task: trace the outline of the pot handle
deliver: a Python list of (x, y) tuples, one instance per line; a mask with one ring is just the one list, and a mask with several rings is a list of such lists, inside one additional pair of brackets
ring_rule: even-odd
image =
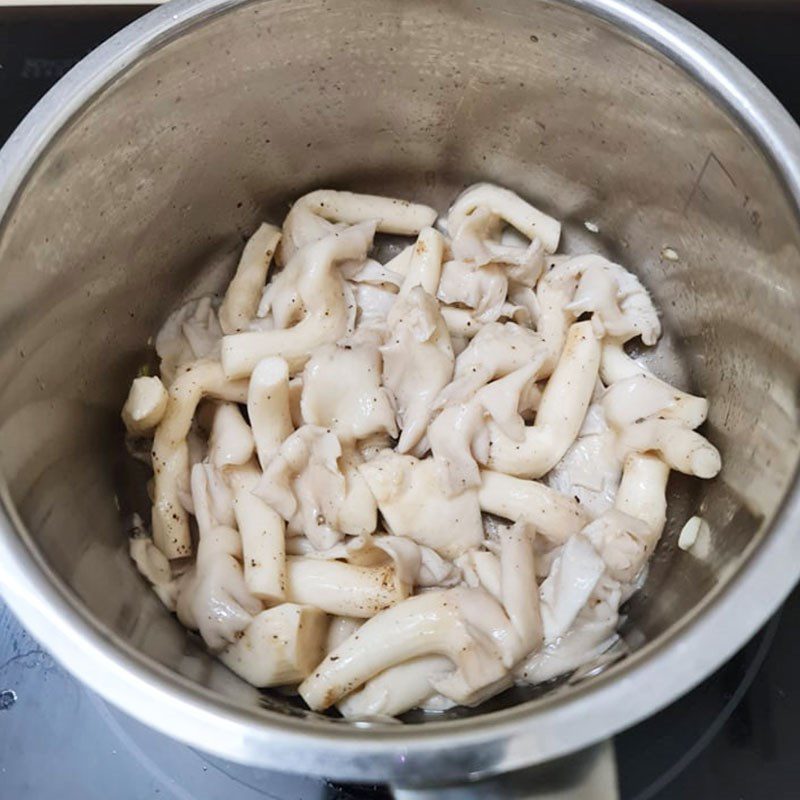
[(609, 739), (588, 748), (547, 763), (474, 781), (434, 786), (405, 787), (393, 786), (393, 795), (396, 800), (481, 800), (609, 800), (619, 800), (616, 761), (613, 740)]

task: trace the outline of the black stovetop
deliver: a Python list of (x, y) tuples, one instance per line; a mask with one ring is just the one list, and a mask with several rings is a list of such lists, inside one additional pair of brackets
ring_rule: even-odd
[[(328, 783), (244, 768), (204, 755), (154, 732), (113, 709), (67, 674), (34, 642), (0, 603), (0, 800), (144, 800), (149, 797), (182, 800), (251, 800), (268, 797), (282, 800), (389, 797), (381, 787), (334, 786)], [(767, 800), (800, 797), (800, 675), (795, 667), (800, 661), (800, 593), (798, 589), (780, 612), (730, 662), (683, 699), (615, 739), (622, 800)], [(5, 140), (23, 116), (58, 77), (96, 45), (147, 10), (148, 6), (92, 7), (0, 8), (0, 141)], [(796, 118), (800, 118), (800, 1), (753, 0), (752, 4), (676, 0), (670, 4), (724, 44), (763, 79)]]

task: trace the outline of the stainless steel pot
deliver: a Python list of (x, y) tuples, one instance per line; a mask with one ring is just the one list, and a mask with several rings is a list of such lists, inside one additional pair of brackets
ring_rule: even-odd
[[(779, 604), (800, 575), (800, 501), (796, 489), (800, 363), (800, 131), (751, 73), (692, 26), (646, 0), (462, 0), (359, 3), (354, 0), (176, 0), (132, 25), (78, 65), (37, 105), (0, 154), (0, 462), (5, 479), (0, 537), (0, 575), (6, 600), (25, 625), (56, 657), (100, 694), (143, 721), (187, 742), (240, 762), (349, 779), (422, 783), (483, 775), (549, 760), (595, 742), (653, 712), (690, 688), (739, 647)], [(302, 711), (286, 697), (260, 697), (193, 644), (140, 580), (128, 560), (119, 513), (140, 504), (123, 477), (118, 410), (150, 336), (178, 300), (222, 285), (246, 234), (263, 218), (280, 218), (290, 198), (320, 184), (396, 193), (444, 207), (463, 184), (489, 178), (520, 191), (566, 222), (567, 249), (601, 249), (639, 272), (655, 295), (668, 333), (654, 357), (662, 371), (713, 399), (708, 434), (725, 455), (722, 477), (704, 485), (675, 480), (669, 526), (642, 592), (632, 600), (623, 632), (629, 655), (546, 689), (516, 690), (479, 709), (417, 724), (350, 726)], [(676, 550), (676, 530), (695, 511), (708, 519), (713, 533), (702, 554)]]

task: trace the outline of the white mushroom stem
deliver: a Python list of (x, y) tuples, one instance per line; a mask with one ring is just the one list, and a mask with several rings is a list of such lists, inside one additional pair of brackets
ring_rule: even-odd
[(192, 468), (191, 481), (192, 497), (199, 535), (196, 562), (181, 578), (176, 609), (179, 620), (187, 627), (197, 629), (209, 648), (218, 650), (235, 641), (252, 620), (253, 616), (263, 609), (262, 603), (250, 593), (244, 581), (241, 564), (241, 539), (238, 531), (217, 523), (211, 511), (208, 495), (207, 473), (203, 464), (197, 464)]
[[(541, 643), (542, 627), (532, 538), (535, 533), (525, 522), (519, 522), (510, 528), (504, 527), (500, 529), (501, 551), (499, 562), (489, 553), (479, 554), (490, 558), (472, 559), (478, 573), (482, 568), (486, 575), (481, 579), (485, 586), (496, 581), (497, 587), (493, 593), (503, 606), (490, 601), (487, 595), (477, 592), (462, 595), (462, 613), (474, 635), (485, 637), (499, 654), (506, 668), (511, 669)], [(437, 690), (452, 700), (462, 704), (476, 703), (507, 687), (510, 683), (503, 674), (482, 686), (468, 685), (462, 673), (455, 672), (433, 679), (432, 683)], [(496, 577), (492, 574), (496, 568), (500, 572)]]
[(651, 376), (650, 371), (627, 354), (624, 349), (624, 343), (620, 340), (606, 339), (603, 343), (600, 372), (600, 377), (604, 384), (610, 385), (624, 379), (642, 375)]
[(405, 297), (416, 286), (420, 286), (429, 294), (435, 297), (441, 274), (444, 244), (443, 236), (433, 228), (427, 227), (421, 231), (412, 251), (404, 281), (400, 289), (399, 297)]
[(610, 386), (601, 400), (607, 423), (618, 430), (645, 418), (656, 416), (660, 419), (678, 420), (686, 428), (696, 428), (705, 421), (709, 404), (705, 399), (688, 395), (651, 376), (640, 374), (617, 381)]
[(634, 581), (656, 546), (663, 530), (666, 518), (666, 489), (670, 468), (658, 457), (651, 455), (630, 454), (626, 460), (620, 486), (616, 496), (614, 508), (604, 513), (584, 528), (583, 535), (589, 540), (605, 562), (607, 574), (616, 580), (628, 583)]
[(139, 572), (144, 577), (154, 586), (163, 586), (169, 584), (172, 579), (170, 564), (168, 560), (154, 544), (150, 537), (137, 537), (129, 539), (129, 555), (136, 565)]
[(656, 451), (672, 469), (703, 478), (713, 478), (722, 467), (719, 452), (702, 436), (690, 430), (705, 421), (708, 407), (707, 400), (682, 393), (643, 370), (636, 370), (635, 362), (629, 359), (619, 347), (605, 348), (606, 360), (614, 368), (606, 372), (615, 372), (614, 377), (620, 377), (607, 390), (602, 402), (606, 420), (618, 433), (622, 450), (641, 452)]
[(226, 335), (246, 330), (250, 321), (255, 317), (262, 291), (266, 281), (271, 261), (281, 237), (281, 230), (264, 222), (250, 238), (244, 248), (234, 277), (228, 286), (218, 314), (221, 328)]
[(384, 269), (402, 276), (406, 276), (408, 272), (411, 263), (411, 259), (415, 245), (413, 244), (407, 246), (396, 255), (384, 264)]
[(363, 619), (358, 619), (351, 617), (335, 616), (331, 619), (326, 640), (325, 652), (328, 653), (335, 649), (359, 628), (363, 623)]
[(462, 571), (464, 582), (472, 588), (482, 587), (499, 602), (502, 602), (502, 584), (500, 560), (495, 553), (484, 550), (472, 549), (457, 558), (455, 564)]
[(331, 614), (360, 618), (372, 617), (381, 611), (398, 603), (408, 596), (410, 587), (399, 579), (393, 564), (370, 567), (363, 567), (339, 561), (290, 556), (286, 560), (287, 576), (287, 599), (292, 602), (313, 605)]
[(394, 563), (396, 579), (410, 587), (418, 585), (430, 578), (439, 577), (440, 581), (426, 585), (437, 585), (451, 578), (449, 566), (431, 550), (423, 547), (404, 537), (381, 535), (373, 536), (367, 535), (355, 537), (326, 551), (306, 551), (305, 556), (327, 559), (342, 559), (353, 565), (364, 567), (373, 567), (386, 565), (389, 559)]
[(431, 696), (426, 706), (434, 710), (445, 710), (456, 705), (475, 707), (514, 685), (514, 678), (512, 673), (503, 674), (494, 681), (476, 689), (471, 688), (461, 677), (459, 673), (452, 673), (439, 678), (432, 678), (431, 682), (437, 690), (437, 694)]
[(501, 550), (500, 562), (501, 570), (502, 604), (519, 639), (519, 645), (515, 655), (517, 660), (524, 657), (540, 644), (542, 637), (542, 624), (539, 606), (539, 595), (537, 585), (534, 552), (532, 539), (536, 530), (528, 530), (526, 521), (521, 521), (509, 528), (502, 528), (500, 532)]
[(489, 183), (479, 183), (470, 187), (459, 196), (451, 208), (448, 217), (448, 231), (453, 237), (467, 217), (481, 207), (488, 209), (492, 214), (502, 219), (529, 239), (537, 238), (541, 240), (547, 253), (553, 253), (557, 249), (560, 236), (561, 225), (557, 220), (540, 211), (509, 190)]
[(432, 225), (438, 215), (434, 209), (424, 205), (390, 197), (333, 190), (316, 190), (299, 198), (292, 207), (285, 223), (285, 227), (291, 227), (291, 216), (297, 209), (304, 209), (329, 221), (354, 225), (358, 223), (373, 220), (377, 220), (377, 230), (381, 232), (402, 235), (414, 235), (419, 233), (422, 228)]
[(534, 425), (526, 427), (524, 441), (516, 442), (505, 435), (499, 427), (490, 422), (491, 438), (488, 466), (495, 470), (519, 476), (537, 478), (551, 470), (562, 457), (578, 435), (595, 388), (600, 358), (600, 342), (595, 338), (589, 321), (571, 325), (560, 360), (543, 393)]
[(254, 450), (254, 444), (252, 432), (235, 403), (220, 403), (215, 410), (212, 427), (208, 444), (208, 459), (212, 465), (218, 469), (222, 469), (228, 466), (246, 464), (250, 459)]
[(269, 357), (258, 362), (251, 376), (247, 398), (247, 408), (259, 462), (264, 470), (282, 443), (294, 430), (290, 406), (289, 367), (285, 360), (279, 357)]
[(473, 312), (469, 309), (452, 306), (441, 305), (440, 312), (443, 319), (449, 332), (452, 336), (470, 339), (474, 337), (483, 327), (484, 323), (476, 319)]
[(207, 464), (197, 463), (192, 467), (190, 481), (191, 497), (199, 535), (198, 548), (195, 563), (199, 568), (212, 564), (218, 555), (227, 554), (240, 560), (242, 554), (240, 534), (229, 526), (220, 524), (219, 519), (215, 516), (209, 489), (209, 469)]
[(257, 614), (238, 640), (224, 649), (219, 656), (220, 660), (234, 672), (252, 685), (260, 688), (298, 683), (308, 676), (323, 657), (328, 623), (327, 616), (321, 610), (308, 606), (286, 603)]
[(349, 316), (343, 280), (334, 267), (340, 260), (363, 259), (374, 235), (374, 224), (364, 223), (329, 235), (297, 252), (285, 269), (298, 275), (297, 293), (306, 311), (305, 317), (294, 326), (286, 329), (239, 333), (223, 337), (221, 355), (226, 375), (232, 378), (247, 377), (261, 359), (273, 356), (283, 356), (292, 372), (300, 370), (318, 345), (336, 341), (346, 333)]
[(284, 236), (278, 253), (279, 263), (284, 264), (302, 247), (340, 229), (344, 225), (352, 225), (367, 221), (372, 221), (380, 232), (404, 235), (415, 235), (424, 227), (433, 223), (436, 217), (436, 211), (426, 206), (393, 198), (333, 190), (317, 190), (298, 199), (293, 205), (283, 224)]
[(651, 455), (630, 454), (626, 459), (620, 484), (615, 500), (615, 509), (645, 522), (654, 533), (656, 539), (661, 535), (666, 519), (666, 488), (670, 471), (668, 466), (658, 457)]
[(195, 411), (201, 399), (206, 396), (243, 403), (247, 395), (247, 382), (227, 380), (218, 361), (200, 360), (182, 368), (170, 387), (167, 409), (155, 433), (152, 452), (154, 475), (154, 500), (152, 514), (153, 539), (156, 545), (170, 559), (191, 555), (191, 541), (187, 514), (180, 500), (180, 489), (189, 487), (189, 460), (187, 438)]
[(128, 432), (134, 435), (143, 436), (150, 434), (155, 427), (159, 424), (165, 413), (168, 401), (168, 393), (162, 382), (158, 377), (143, 376), (134, 379), (122, 411), (122, 418)]
[(721, 458), (717, 449), (701, 435), (688, 429), (680, 421), (665, 419), (646, 419), (626, 427), (621, 436), (623, 447), (639, 452), (656, 451), (671, 468), (684, 473), (707, 479), (712, 478), (718, 474), (721, 468)]
[(289, 381), (289, 400), (290, 416), (292, 424), (295, 429), (300, 427), (304, 424), (305, 420), (303, 419), (301, 406), (303, 382), (302, 381), (302, 376), (296, 376)]
[[(214, 517), (220, 524), (236, 527), (234, 507), (234, 495), (225, 475), (225, 470), (220, 470), (207, 463), (202, 463), (207, 477), (209, 503)], [(186, 509), (191, 513), (191, 509)]]
[(696, 428), (706, 419), (708, 408), (708, 401), (704, 398), (687, 393), (656, 377), (645, 367), (629, 356), (624, 350), (623, 343), (618, 340), (607, 340), (603, 341), (600, 369), (600, 376), (603, 383), (609, 386), (628, 379), (641, 378), (659, 387), (673, 399), (667, 410), (667, 417), (683, 420), (690, 428)]
[(460, 610), (460, 593), (479, 590), (452, 589), (445, 592), (431, 592), (411, 597), (367, 621), (360, 629), (325, 658), (308, 678), (299, 686), (299, 692), (311, 709), (322, 710), (329, 707), (376, 675), (391, 667), (417, 657), (435, 654), (447, 656), (467, 684), (477, 687), (502, 677), (505, 669), (494, 651), (487, 648), (470, 634)]
[(196, 462), (192, 466), (190, 483), (192, 493), (182, 498), (188, 511), (195, 515), (200, 533), (212, 529), (216, 524), (230, 528), (236, 525), (233, 507), (233, 494), (221, 471), (207, 462)]
[(566, 278), (552, 270), (542, 277), (537, 287), (536, 298), (539, 309), (536, 330), (546, 350), (546, 358), (543, 367), (543, 377), (548, 376), (555, 368), (564, 346), (567, 334), (574, 317), (566, 308), (573, 296), (577, 281), (573, 278)]
[(537, 481), (525, 480), (500, 473), (484, 470), (481, 474), (481, 486), (478, 492), (478, 500), (482, 510), (515, 521), (522, 520), (535, 527), (537, 531), (554, 543), (561, 544), (575, 533), (579, 532), (586, 523), (587, 519), (579, 504), (573, 499)]
[(252, 594), (271, 604), (284, 600), (286, 596), (285, 522), (265, 501), (252, 493), (261, 476), (260, 471), (252, 464), (243, 466), (229, 469), (228, 474), (234, 493), (233, 507), (237, 525), (242, 541), (242, 557), (245, 583)]
[(331, 221), (352, 225), (369, 220), (377, 220), (377, 230), (383, 233), (402, 235), (416, 235), (425, 227), (432, 225), (437, 215), (436, 211), (431, 207), (391, 197), (330, 190), (319, 190), (303, 197), (300, 201), (317, 214)]
[(453, 671), (453, 663), (444, 656), (433, 655), (416, 658), (389, 668), (370, 680), (359, 690), (339, 701), (337, 708), (346, 719), (361, 719), (375, 717), (395, 717), (424, 703), (434, 692), (431, 682), (431, 678)]

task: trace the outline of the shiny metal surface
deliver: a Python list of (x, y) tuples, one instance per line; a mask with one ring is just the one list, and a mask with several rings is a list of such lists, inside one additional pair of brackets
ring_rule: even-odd
[[(793, 487), (799, 451), (797, 389), (800, 372), (800, 132), (770, 94), (740, 64), (692, 27), (651, 3), (612, 0), (407, 2), (176, 0), (137, 22), (83, 61), (43, 99), (0, 153), (0, 460), (6, 518), (0, 521), (0, 586), (12, 610), (54, 655), (101, 694), (143, 721), (191, 744), (241, 762), (349, 779), (428, 783), (522, 767), (575, 751), (642, 718), (690, 688), (741, 645), (786, 595), (800, 573), (800, 501)], [(419, 724), (354, 727), (301, 711), (284, 698), (259, 696), (193, 644), (142, 583), (128, 561), (119, 513), (142, 503), (124, 473), (118, 410), (150, 336), (178, 300), (222, 285), (245, 236), (263, 218), (280, 219), (289, 199), (319, 184), (391, 192), (444, 207), (463, 184), (489, 178), (518, 190), (565, 221), (567, 250), (601, 249), (637, 271), (656, 296), (668, 334), (653, 357), (661, 371), (712, 398), (709, 434), (726, 458), (722, 477), (705, 485), (676, 481), (669, 525), (643, 592), (632, 601), (625, 627), (628, 658), (547, 690), (512, 691), (482, 708)], [(705, 559), (676, 550), (676, 531), (695, 510), (706, 516), (714, 533)]]

